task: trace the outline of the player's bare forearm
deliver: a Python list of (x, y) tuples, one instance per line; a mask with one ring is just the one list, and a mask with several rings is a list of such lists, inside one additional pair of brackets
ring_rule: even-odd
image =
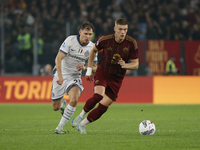
[(96, 73), (97, 67), (97, 63), (93, 63), (92, 70), (93, 73)]
[(122, 66), (120, 67), (128, 70), (134, 70), (138, 69), (139, 65), (139, 59), (131, 59), (131, 62), (129, 63), (125, 63), (125, 61), (121, 59), (120, 59), (118, 63), (119, 64)]
[(126, 63), (124, 67), (122, 68), (129, 70), (137, 70), (139, 68), (139, 64), (137, 63)]
[[(87, 66), (83, 66), (82, 64), (78, 64), (76, 67), (78, 71), (83, 70), (87, 71), (85, 70), (87, 70)], [(97, 68), (97, 63), (93, 63), (92, 70), (93, 73), (95, 73)]]
[(93, 66), (93, 62), (96, 56), (97, 51), (98, 51), (96, 47), (94, 46), (91, 51), (89, 57), (88, 63), (88, 67), (92, 67)]
[(85, 75), (87, 81), (91, 82), (93, 77), (92, 71), (93, 73), (95, 71), (96, 73), (96, 64), (95, 66), (96, 63), (93, 64), (94, 60), (96, 56), (96, 54), (98, 50), (95, 46), (94, 46), (91, 51), (89, 57), (87, 71)]

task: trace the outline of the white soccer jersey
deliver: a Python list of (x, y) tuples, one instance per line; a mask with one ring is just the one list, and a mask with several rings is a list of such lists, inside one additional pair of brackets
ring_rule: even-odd
[[(64, 79), (65, 79), (65, 75), (74, 74), (79, 74), (81, 75), (82, 70), (80, 71), (78, 71), (76, 67), (78, 64), (82, 64), (85, 65), (85, 62), (88, 60), (90, 52), (94, 45), (94, 43), (90, 41), (87, 45), (81, 45), (79, 38), (79, 35), (72, 35), (68, 37), (67, 37), (60, 47), (59, 51), (67, 55), (66, 56), (63, 60), (62, 58), (62, 74)], [(56, 67), (54, 67), (53, 74), (54, 72), (54, 76), (58, 76), (57, 75)], [(97, 57), (96, 55), (94, 62), (97, 62)]]

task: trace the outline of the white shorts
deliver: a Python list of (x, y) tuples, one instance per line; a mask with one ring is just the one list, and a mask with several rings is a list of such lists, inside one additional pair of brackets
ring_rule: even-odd
[(82, 85), (82, 81), (79, 75), (73, 76), (75, 75), (67, 75), (67, 78), (65, 75), (66, 80), (65, 78), (62, 85), (57, 84), (57, 77), (55, 77), (53, 78), (52, 89), (52, 101), (56, 101), (62, 99), (66, 91), (66, 94), (68, 94), (68, 90), (69, 91), (71, 87), (75, 85), (76, 86), (80, 89), (80, 90), (82, 94), (83, 89), (84, 89)]

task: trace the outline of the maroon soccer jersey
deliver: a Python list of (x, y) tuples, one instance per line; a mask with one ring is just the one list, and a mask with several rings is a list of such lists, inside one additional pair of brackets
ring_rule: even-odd
[(131, 59), (137, 59), (138, 57), (138, 48), (135, 39), (128, 35), (126, 35), (125, 39), (122, 43), (118, 43), (115, 41), (115, 37), (113, 32), (112, 34), (109, 34), (105, 35), (98, 40), (95, 44), (96, 48), (99, 50), (103, 49), (103, 52), (102, 57), (99, 64), (98, 69), (102, 68), (104, 71), (111, 75), (124, 76), (126, 72), (126, 69), (121, 68), (121, 67), (118, 63), (118, 61), (122, 58), (127, 64), (130, 58)]

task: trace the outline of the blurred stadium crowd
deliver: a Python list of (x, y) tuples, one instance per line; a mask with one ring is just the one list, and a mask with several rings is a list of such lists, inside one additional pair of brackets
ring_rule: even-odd
[[(82, 22), (87, 20), (94, 24), (95, 28), (95, 35), (93, 41), (95, 42), (98, 37), (107, 33), (113, 32), (114, 20), (122, 17), (127, 19), (129, 23), (129, 29), (128, 34), (135, 38), (137, 40), (163, 39), (164, 40), (200, 40), (200, 4), (199, 0), (7, 0), (3, 11), (4, 15), (5, 47), (6, 72), (11, 73), (22, 72), (31, 74), (33, 62), (32, 57), (33, 53), (34, 31), (34, 26), (37, 22), (38, 30), (38, 40), (37, 44), (38, 48), (38, 61), (41, 67), (48, 63), (53, 66), (55, 57), (61, 44), (68, 34), (66, 30), (66, 22), (70, 23), (70, 34), (78, 34), (79, 27)], [(26, 43), (26, 46), (22, 46), (22, 42)]]

